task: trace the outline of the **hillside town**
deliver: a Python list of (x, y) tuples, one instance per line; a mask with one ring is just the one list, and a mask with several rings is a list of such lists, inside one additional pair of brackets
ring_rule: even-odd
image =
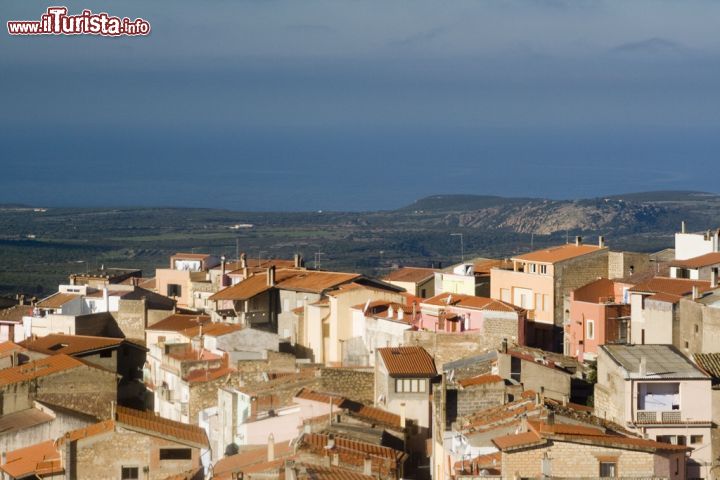
[(691, 232), (683, 222), (669, 248), (653, 253), (618, 251), (601, 237), (568, 239), (566, 243), (506, 258), (473, 258), (451, 266), (399, 265), (377, 279), (360, 273), (312, 269), (299, 252), (292, 258), (251, 258), (240, 250), (234, 258), (206, 253), (176, 253), (153, 272), (111, 265), (72, 274), (50, 295), (40, 299), (21, 293), (0, 300), (0, 474), (3, 479), (242, 480), (452, 480), (561, 478), (720, 479), (720, 229)]

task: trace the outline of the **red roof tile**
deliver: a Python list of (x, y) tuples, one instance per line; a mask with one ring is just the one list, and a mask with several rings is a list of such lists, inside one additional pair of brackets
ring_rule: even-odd
[(464, 388), (472, 386), (483, 385), (493, 383), (505, 383), (501, 376), (489, 374), (484, 374), (473, 377), (463, 379), (456, 382)]
[(557, 263), (584, 255), (607, 249), (596, 245), (585, 245), (567, 244), (559, 246), (538, 250), (514, 257), (513, 260), (517, 260), (544, 263)]
[(146, 330), (155, 331), (171, 331), (183, 333), (187, 331), (188, 335), (197, 330), (200, 324), (204, 325), (211, 322), (210, 316), (204, 315), (180, 314), (173, 314), (146, 328)]
[(522, 309), (511, 304), (490, 298), (467, 295), (455, 293), (448, 293), (446, 292), (422, 301), (423, 304), (438, 306), (453, 306), (473, 309), (485, 311), (512, 312), (521, 311)]
[(199, 448), (207, 448), (209, 444), (205, 430), (199, 426), (186, 424), (163, 418), (151, 412), (144, 412), (120, 406), (118, 406), (116, 416), (117, 422), (133, 430), (158, 435), (169, 438), (176, 442), (190, 445)]
[(48, 475), (52, 473), (62, 473), (63, 469), (59, 452), (53, 440), (48, 440), (41, 443), (8, 452), (6, 456), (6, 463), (0, 468), (13, 478), (22, 478), (30, 475), (34, 473), (38, 476)]
[(437, 270), (431, 268), (411, 267), (402, 267), (391, 272), (383, 278), (386, 281), (420, 283), (429, 279), (432, 278)]
[(678, 260), (671, 262), (671, 266), (682, 267), (692, 269), (698, 269), (704, 267), (713, 265), (720, 264), (720, 252), (712, 252), (707, 254), (691, 258), (684, 260)]
[(406, 347), (395, 347), (379, 348), (378, 350), (388, 372), (391, 377), (433, 377), (438, 374), (433, 359), (424, 348), (417, 346), (408, 346)]
[(125, 341), (121, 338), (114, 338), (78, 335), (50, 334), (48, 336), (25, 340), (19, 344), (30, 350), (42, 353), (49, 355), (62, 354), (72, 355), (110, 348), (115, 348)]
[(0, 370), (0, 386), (28, 381), (48, 375), (65, 371), (80, 367), (86, 366), (86, 364), (74, 358), (64, 354), (60, 354), (37, 360), (18, 366)]
[(710, 282), (696, 280), (661, 277), (655, 277), (645, 282), (641, 283), (630, 289), (631, 292), (652, 293), (661, 293), (684, 296), (692, 293), (693, 286), (698, 286), (700, 293), (710, 289)]

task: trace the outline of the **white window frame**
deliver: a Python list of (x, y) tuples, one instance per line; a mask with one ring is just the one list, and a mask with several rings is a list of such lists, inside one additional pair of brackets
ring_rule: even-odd
[(595, 338), (595, 321), (591, 319), (587, 319), (589, 320), (586, 320), (586, 338), (590, 340), (594, 340)]

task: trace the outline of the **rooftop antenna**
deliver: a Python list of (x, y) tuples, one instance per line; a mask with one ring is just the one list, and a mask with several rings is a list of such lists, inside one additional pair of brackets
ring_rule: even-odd
[(534, 232), (532, 232), (531, 235), (531, 250), (534, 250)]
[(320, 269), (321, 261), (321, 256), (325, 254), (326, 253), (322, 252), (318, 251), (319, 252), (315, 252), (315, 269), (318, 270)]
[(239, 253), (239, 237), (236, 237), (236, 262), (239, 262), (240, 258)]

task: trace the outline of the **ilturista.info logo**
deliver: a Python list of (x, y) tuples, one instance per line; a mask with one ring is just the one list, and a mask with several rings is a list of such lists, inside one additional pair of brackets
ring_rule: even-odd
[(68, 15), (68, 7), (60, 6), (48, 7), (39, 20), (28, 20), (8, 21), (7, 26), (9, 35), (83, 35), (81, 34), (108, 36), (147, 36), (151, 30), (150, 23), (142, 18), (130, 19), (126, 17), (122, 18), (110, 15), (105, 12), (95, 13), (87, 9), (76, 15)]

